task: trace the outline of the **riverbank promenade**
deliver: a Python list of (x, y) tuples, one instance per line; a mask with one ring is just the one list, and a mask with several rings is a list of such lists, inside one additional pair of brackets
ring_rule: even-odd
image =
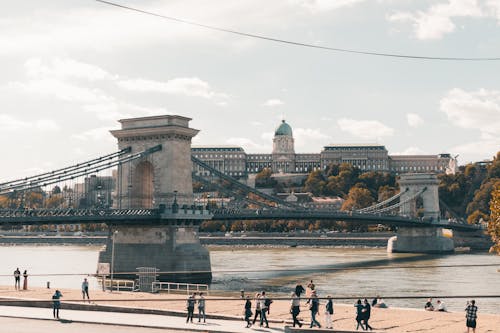
[[(258, 324), (246, 329), (242, 314), (244, 301), (237, 298), (240, 292), (236, 292), (233, 298), (224, 298), (212, 295), (206, 297), (207, 324), (197, 323), (197, 309), (195, 309), (195, 319), (193, 324), (185, 322), (186, 294), (155, 294), (135, 292), (105, 292), (98, 290), (91, 290), (91, 304), (81, 302), (81, 291), (76, 289), (61, 289), (63, 296), (61, 313), (60, 317), (70, 322), (84, 322), (143, 327), (162, 328), (207, 332), (283, 332), (291, 323), (289, 300), (275, 300), (271, 306), (269, 317), (271, 329), (260, 328)], [(370, 323), (376, 332), (427, 332), (440, 333), (465, 331), (465, 314), (461, 312), (429, 312), (419, 309), (409, 309), (393, 308), (383, 309), (373, 308)], [(43, 319), (52, 320), (52, 310), (42, 306), (51, 307), (51, 297), (56, 289), (36, 288), (25, 291), (15, 291), (12, 287), (2, 286), (0, 290), (0, 316)], [(336, 330), (351, 331), (355, 329), (355, 310), (352, 305), (336, 304), (333, 325)], [(493, 332), (497, 330), (500, 319), (500, 314), (489, 314), (481, 313), (481, 301), (477, 300), (479, 308), (478, 327), (477, 332)], [(301, 304), (302, 311), (299, 316), (305, 325), (310, 322), (310, 315), (304, 300)], [(324, 301), (321, 302), (319, 319), (324, 324)], [(15, 303), (21, 306), (8, 306), (11, 301), (22, 301)], [(38, 307), (27, 307), (28, 303)]]

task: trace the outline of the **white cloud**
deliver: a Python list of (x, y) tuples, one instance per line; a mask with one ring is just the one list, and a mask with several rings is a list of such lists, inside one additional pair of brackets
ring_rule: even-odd
[(461, 156), (467, 156), (468, 160), (465, 160), (464, 163), (473, 162), (486, 159), (491, 160), (496, 154), (500, 149), (500, 139), (494, 140), (482, 140), (470, 142), (462, 144), (456, 146), (451, 148), (449, 151), (460, 152)]
[(270, 151), (271, 149), (270, 145), (265, 145), (259, 144), (248, 138), (240, 137), (232, 137), (228, 139), (227, 138), (226, 143), (229, 144), (243, 147), (246, 150), (261, 152), (264, 151)]
[(370, 139), (375, 140), (382, 137), (392, 136), (395, 132), (394, 129), (387, 126), (378, 121), (374, 120), (358, 120), (343, 118), (336, 121), (341, 130), (349, 133), (354, 136), (364, 139)]
[(481, 17), (485, 15), (484, 9), (479, 4), (477, 0), (449, 0), (446, 2), (433, 5), (428, 8), (427, 11), (418, 11), (415, 13), (397, 11), (386, 18), (392, 22), (411, 22), (413, 26), (415, 35), (418, 39), (425, 40), (440, 39), (445, 35), (454, 31), (456, 26), (452, 19), (458, 17), (470, 17), (474, 18)]
[(105, 80), (112, 80), (118, 78), (97, 66), (81, 62), (67, 58), (52, 58), (50, 62), (47, 64), (40, 58), (31, 58), (25, 62), (24, 66), (28, 76), (36, 78), (41, 77), (74, 78), (85, 79), (90, 81)]
[(93, 129), (77, 134), (72, 135), (72, 138), (83, 141), (97, 141), (102, 143), (102, 142), (106, 141), (111, 142), (115, 142), (116, 140), (109, 132), (109, 127), (100, 127), (102, 128), (97, 128)]
[(301, 128), (297, 128), (293, 131), (295, 142), (295, 146), (298, 148), (304, 147), (311, 144), (322, 145), (326, 144), (333, 139), (332, 137), (323, 133), (319, 129)]
[(262, 104), (263, 106), (270, 107), (274, 107), (281, 106), (285, 104), (282, 100), (278, 99), (270, 99), (268, 100)]
[(48, 132), (49, 131), (56, 131), (60, 129), (59, 125), (55, 121), (47, 119), (42, 119), (31, 121), (23, 121), (16, 118), (10, 115), (6, 114), (0, 114), (0, 131), (9, 131), (32, 130), (36, 130)]
[(445, 113), (450, 121), (456, 126), (467, 129), (474, 129), (479, 130), (483, 139), (491, 140), (493, 138), (500, 139), (500, 91), (492, 90), (480, 89), (476, 91), (469, 92), (456, 88), (449, 91), (440, 101), (440, 110)]
[(260, 137), (264, 140), (270, 142), (273, 140), (274, 136), (274, 132), (266, 132), (262, 133)]
[(416, 128), (423, 124), (424, 122), (424, 120), (417, 114), (413, 113), (409, 113), (405, 116), (407, 116), (407, 121), (409, 126), (415, 128)]
[(101, 103), (84, 105), (83, 110), (90, 113), (94, 113), (98, 119), (103, 120), (109, 120), (113, 121), (119, 119), (142, 116), (149, 116), (171, 114), (164, 108), (153, 108), (145, 107), (133, 104), (115, 101)]
[[(146, 15), (94, 2), (67, 5), (60, 9), (54, 6), (41, 7), (35, 6), (36, 10), (27, 10), (22, 6), (14, 13), (9, 11), (8, 19), (0, 19), (0, 54), (31, 53), (35, 52), (42, 53), (61, 52), (66, 49), (112, 51), (118, 48), (130, 48), (135, 49), (152, 45), (173, 45), (177, 48), (184, 43), (198, 42), (198, 46), (204, 45), (230, 47), (238, 46), (244, 38), (229, 38), (224, 34), (183, 24), (166, 21)], [(215, 0), (208, 2), (202, 2), (195, 0), (184, 0), (182, 1), (136, 1), (136, 7), (144, 10), (167, 15), (173, 15), (193, 21), (225, 27), (238, 27), (242, 29), (254, 28), (256, 23), (263, 27), (274, 27), (283, 24), (283, 20), (275, 20), (279, 14), (288, 21), (297, 15), (296, 5), (286, 1), (271, 1), (264, 0), (240, 1)], [(257, 12), (255, 8), (266, 8)]]
[(141, 92), (153, 92), (173, 94), (200, 97), (210, 99), (216, 98), (223, 99), (227, 99), (228, 95), (216, 92), (212, 89), (208, 83), (196, 77), (189, 78), (175, 78), (164, 82), (145, 79), (138, 79), (122, 80), (117, 82), (117, 85), (125, 90)]
[(298, 5), (307, 9), (312, 12), (316, 12), (329, 11), (338, 9), (354, 5), (358, 3), (366, 1), (367, 0), (294, 0)]
[(394, 155), (416, 155), (429, 154), (426, 151), (414, 146), (412, 146), (407, 148), (401, 152), (396, 152), (392, 154)]
[(93, 103), (113, 100), (112, 98), (106, 95), (100, 90), (96, 88), (86, 88), (55, 78), (44, 78), (42, 79), (36, 79), (25, 82), (11, 82), (7, 84), (7, 88), (13, 91), (52, 97), (65, 101), (72, 102), (78, 102)]

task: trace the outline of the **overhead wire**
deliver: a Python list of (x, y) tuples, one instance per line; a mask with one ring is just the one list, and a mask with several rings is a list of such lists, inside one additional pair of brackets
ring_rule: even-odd
[(424, 60), (455, 61), (499, 61), (500, 57), (455, 57), (433, 56), (424, 56), (370, 51), (350, 49), (326, 46), (288, 40), (257, 34), (219, 27), (196, 22), (165, 15), (113, 2), (104, 0), (94, 0), (100, 3), (148, 15), (157, 17), (171, 21), (216, 31), (252, 38), (296, 46), (318, 49), (329, 51), (364, 55), (384, 57), (403, 58), (407, 59)]

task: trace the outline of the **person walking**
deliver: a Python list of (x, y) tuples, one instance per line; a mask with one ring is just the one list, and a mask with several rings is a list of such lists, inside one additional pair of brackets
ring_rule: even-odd
[(300, 299), (296, 293), (292, 292), (291, 297), (291, 306), (290, 311), (292, 315), (293, 321), (293, 326), (294, 328), (296, 324), (300, 327), (302, 327), (302, 322), (301, 324), (297, 317), (299, 315), (300, 311)]
[(60, 299), (63, 296), (62, 293), (58, 290), (57, 289), (52, 297), (53, 301), (53, 316), (55, 319), (59, 319), (59, 311), (61, 306)]
[(265, 291), (262, 291), (261, 294), (259, 301), (260, 303), (261, 318), (260, 319), (260, 326), (262, 326), (264, 322), (265, 323), (265, 327), (268, 328), (269, 328), (267, 317), (266, 312), (267, 314), (268, 308), (268, 300)]
[(86, 296), (90, 304), (89, 291), (89, 284), (87, 278), (84, 278), (84, 279), (81, 286), (83, 299), (84, 301)]
[(258, 316), (260, 320), (261, 313), (260, 302), (260, 300), (261, 294), (259, 293), (258, 292), (255, 296), (255, 315), (253, 320), (253, 324), (255, 324)]
[(316, 325), (319, 328), (321, 328), (321, 324), (317, 321), (316, 316), (318, 314), (319, 306), (319, 301), (315, 290), (313, 290), (311, 294), (311, 298), (308, 300), (310, 312), (311, 312), (311, 319), (310, 328), (311, 328)]
[(27, 271), (26, 269), (23, 273), (23, 290), (27, 290), (28, 288), (28, 276)]
[(250, 296), (246, 296), (246, 300), (244, 308), (245, 320), (247, 323), (246, 328), (249, 328), (252, 324), (250, 319), (252, 315), (252, 313), (251, 309), (252, 305), (250, 300)]
[(332, 299), (330, 295), (328, 295), (327, 298), (327, 303), (325, 307), (325, 325), (327, 329), (333, 329), (332, 320), (332, 316), (334, 312)]
[(301, 294), (305, 292), (305, 291), (304, 287), (300, 284), (298, 284), (297, 286), (296, 284), (295, 291), (295, 295), (300, 298)]
[(466, 312), (466, 321), (467, 333), (469, 333), (471, 328), (473, 333), (475, 333), (477, 324), (477, 314), (478, 308), (475, 304), (475, 300), (471, 300), (470, 304), (468, 300), (467, 305), (467, 306), (465, 310)]
[(308, 290), (306, 291), (306, 295), (311, 296), (312, 293), (315, 289), (315, 283), (314, 285), (313, 280), (310, 280), (310, 281), (307, 286)]
[(360, 299), (359, 298), (354, 306), (356, 309), (356, 320), (357, 324), (356, 329), (357, 331), (361, 325), (361, 327), (364, 331), (365, 329), (365, 327), (364, 327), (362, 322), (363, 318), (363, 306)]
[(188, 297), (187, 302), (187, 315), (186, 322), (187, 324), (190, 320), (191, 324), (193, 322), (194, 308), (196, 302), (195, 298), (196, 294), (194, 293)]
[(16, 290), (20, 290), (20, 279), (21, 273), (19, 269), (20, 268), (16, 268), (16, 270), (14, 272), (15, 284), (15, 288)]
[(371, 314), (371, 307), (367, 299), (364, 299), (362, 313), (363, 311), (363, 320), (365, 325), (365, 329), (367, 330), (369, 329), (370, 331), (374, 329), (369, 325), (369, 323), (368, 322), (370, 318)]
[(203, 322), (206, 323), (205, 306), (205, 299), (202, 292), (199, 293), (198, 304), (198, 322), (201, 322), (201, 318), (203, 318)]

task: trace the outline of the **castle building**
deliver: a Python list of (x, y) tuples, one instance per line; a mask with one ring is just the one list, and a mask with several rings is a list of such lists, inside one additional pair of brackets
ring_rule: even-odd
[[(376, 144), (333, 144), (325, 146), (320, 153), (295, 153), (292, 127), (284, 119), (275, 131), (273, 141), (273, 149), (271, 153), (247, 154), (242, 147), (234, 146), (193, 146), (191, 150), (193, 156), (201, 160), (220, 171), (237, 178), (245, 178), (250, 174), (255, 174), (266, 168), (272, 169), (274, 173), (309, 173), (315, 170), (324, 170), (331, 164), (348, 163), (366, 172), (371, 171), (382, 171), (395, 173), (428, 172), (445, 173), (452, 159), (451, 154), (423, 155), (390, 155), (384, 145)], [(194, 171), (201, 175), (208, 175), (208, 172), (194, 165)]]

